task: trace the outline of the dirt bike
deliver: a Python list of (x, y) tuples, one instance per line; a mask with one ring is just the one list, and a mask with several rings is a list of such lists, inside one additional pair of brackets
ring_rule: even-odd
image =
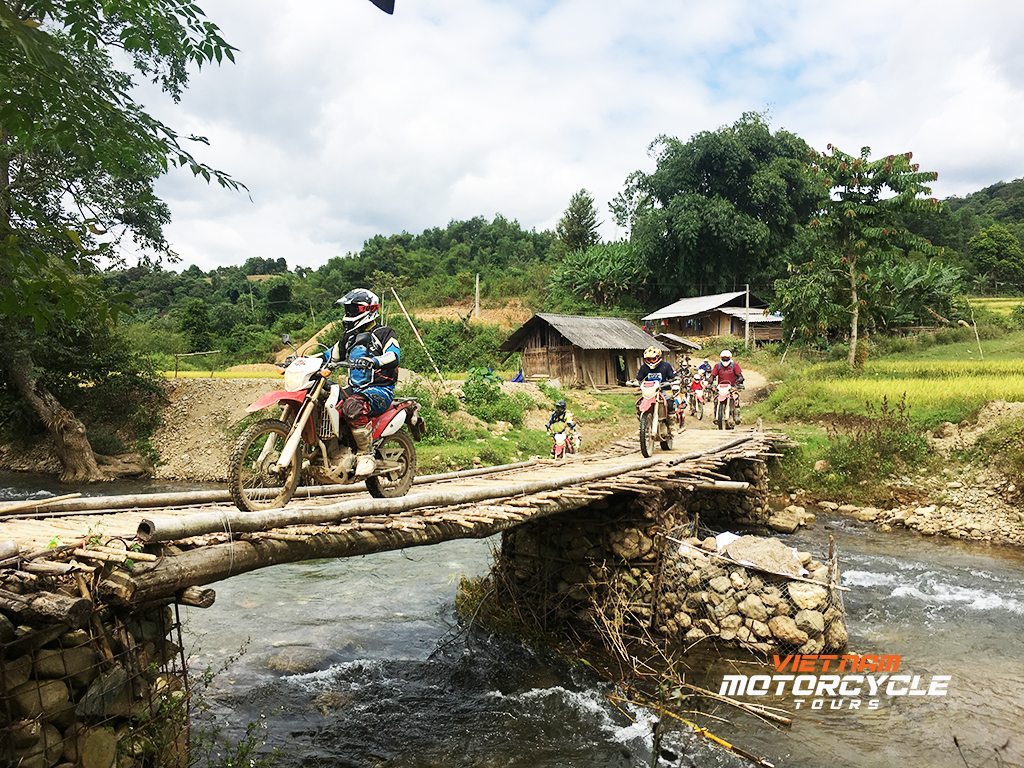
[(348, 424), (341, 415), (341, 407), (347, 395), (341, 386), (328, 380), (330, 372), (339, 367), (352, 369), (358, 366), (348, 361), (327, 363), (322, 355), (294, 358), (284, 370), (284, 388), (266, 394), (247, 407), (250, 413), (275, 405), (282, 406), (281, 418), (260, 420), (247, 428), (238, 439), (230, 456), (228, 476), (230, 495), (241, 511), (256, 511), (283, 506), (290, 501), (303, 475), (313, 482), (323, 484), (350, 484), (365, 479), (368, 492), (376, 498), (405, 496), (415, 476), (417, 463), (414, 439), (418, 441), (425, 432), (425, 425), (419, 415), (420, 406), (415, 398), (395, 399), (384, 413), (369, 419), (376, 469), (370, 476), (356, 478), (355, 469), (358, 452)]
[(738, 421), (738, 401), (739, 395), (738, 390), (731, 384), (718, 382), (714, 403), (714, 420), (720, 430), (725, 429), (734, 429)]
[(638, 384), (639, 394), (636, 404), (637, 413), (639, 420), (639, 436), (641, 451), (644, 457), (650, 458), (654, 452), (654, 444), (657, 439), (663, 450), (670, 450), (672, 446), (672, 432), (670, 420), (668, 397), (661, 389), (662, 383), (656, 380), (644, 380)]
[(705, 391), (704, 383), (699, 376), (695, 376), (690, 382), (687, 395), (688, 405), (691, 415), (695, 415), (701, 421), (704, 415)]
[(553, 441), (552, 450), (552, 457), (559, 461), (567, 455), (576, 453), (578, 446), (578, 436), (575, 435), (565, 422), (560, 421), (552, 424), (549, 429), (549, 433), (552, 437)]

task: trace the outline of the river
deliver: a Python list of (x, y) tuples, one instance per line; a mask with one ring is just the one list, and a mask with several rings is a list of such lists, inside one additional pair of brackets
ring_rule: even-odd
[[(459, 631), (453, 601), (460, 575), (484, 575), (491, 565), (493, 541), (468, 540), (359, 558), (278, 566), (214, 585), (218, 596), (213, 608), (184, 611), (191, 670), (220, 670), (201, 698), (211, 708), (198, 722), (219, 724), (236, 737), (251, 720), (265, 725), (266, 743), (283, 750), (275, 765), (376, 768), (380, 766), (610, 767), (651, 765), (653, 717), (641, 709), (608, 701), (609, 687), (585, 668), (511, 639)], [(1024, 638), (1024, 558), (1019, 550), (974, 545), (898, 531), (883, 534), (858, 521), (821, 514), (815, 527), (782, 539), (803, 550), (824, 554), (832, 534), (840, 551), (851, 652), (901, 655), (901, 674), (950, 676), (945, 696), (881, 696), (879, 709), (833, 709), (834, 699), (815, 711), (809, 701), (797, 711), (793, 696), (769, 702), (790, 711), (792, 728), (774, 728), (727, 708), (713, 711), (727, 721), (702, 720), (712, 733), (779, 766), (977, 766), (1001, 764), (1024, 766)], [(750, 764), (693, 736), (676, 732), (663, 739), (659, 766), (742, 766)], [(717, 690), (724, 674), (773, 674), (771, 664), (695, 661), (687, 681)]]

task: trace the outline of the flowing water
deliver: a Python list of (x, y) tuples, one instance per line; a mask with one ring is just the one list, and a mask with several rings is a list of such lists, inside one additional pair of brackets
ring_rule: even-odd
[[(281, 767), (475, 766), (651, 766), (653, 718), (643, 710), (609, 701), (610, 688), (584, 668), (510, 639), (458, 632), (453, 603), (460, 575), (484, 575), (491, 566), (493, 542), (468, 540), (366, 557), (278, 566), (216, 584), (217, 601), (209, 610), (183, 609), (191, 670), (217, 672), (201, 699), (211, 708), (199, 722), (224, 725), (226, 732), (239, 737), (250, 720), (264, 724), (267, 745), (282, 749)], [(819, 710), (809, 700), (797, 711), (792, 695), (767, 702), (786, 709), (793, 720), (792, 728), (771, 727), (729, 708), (713, 710), (727, 721), (702, 720), (712, 733), (780, 766), (1024, 766), (1024, 552), (895, 532), (883, 534), (857, 521), (821, 515), (815, 528), (782, 538), (800, 549), (824, 555), (832, 534), (840, 553), (852, 653), (901, 655), (900, 674), (950, 676), (947, 696), (879, 696), (879, 708), (849, 710), (849, 701), (825, 700)], [(677, 733), (664, 737), (658, 766), (740, 766), (750, 764), (692, 735)], [(724, 674), (773, 674), (772, 665), (740, 661), (692, 662), (686, 679), (717, 691)]]

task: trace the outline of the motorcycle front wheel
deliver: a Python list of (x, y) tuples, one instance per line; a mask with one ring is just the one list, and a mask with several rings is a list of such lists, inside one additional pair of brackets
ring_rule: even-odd
[(698, 420), (702, 420), (704, 413), (704, 400), (698, 400), (696, 405), (697, 411), (696, 415)]
[(404, 496), (408, 493), (416, 474), (417, 464), (415, 445), (411, 436), (403, 429), (385, 438), (376, 450), (376, 457), (379, 463), (398, 464), (395, 468), (367, 478), (365, 482), (368, 492), (375, 498), (392, 498)]
[(265, 419), (253, 424), (244, 431), (237, 441), (229, 459), (228, 478), (229, 492), (234, 503), (242, 511), (259, 511), (283, 506), (291, 500), (299, 481), (300, 465), (298, 449), (287, 467), (274, 469), (280, 457), (280, 452), (291, 429), (287, 423), (273, 419)]
[(727, 409), (727, 404), (718, 401), (716, 397), (715, 414), (715, 421), (719, 430), (725, 429), (725, 413)]
[(654, 422), (652, 411), (645, 411), (640, 415), (639, 438), (642, 455), (647, 458), (652, 457), (655, 449), (655, 441), (657, 428)]

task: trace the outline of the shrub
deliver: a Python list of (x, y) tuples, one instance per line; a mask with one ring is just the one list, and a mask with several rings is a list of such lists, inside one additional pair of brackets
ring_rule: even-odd
[(848, 484), (875, 484), (907, 466), (913, 466), (924, 460), (928, 453), (927, 442), (914, 425), (905, 396), (893, 405), (884, 396), (880, 405), (866, 404), (867, 416), (852, 419), (852, 424), (845, 432), (842, 426), (834, 423), (828, 431), (829, 443), (823, 453), (836, 477), (832, 481), (844, 481)]

